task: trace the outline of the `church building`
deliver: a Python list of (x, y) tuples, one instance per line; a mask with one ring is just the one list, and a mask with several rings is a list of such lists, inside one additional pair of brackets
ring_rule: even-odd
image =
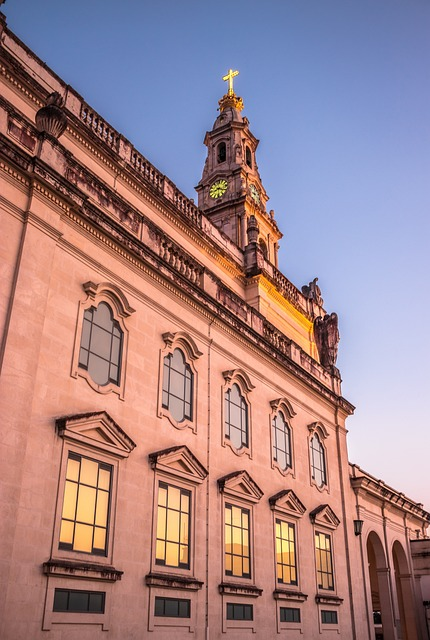
[(10, 31), (0, 13), (0, 208), (2, 239), (0, 246), (1, 432), (0, 639), (5, 640), (171, 640), (272, 639), (429, 640), (430, 616), (430, 514), (418, 503), (348, 461), (346, 422), (355, 409), (342, 394), (340, 373), (336, 365), (339, 337), (337, 314), (326, 308), (316, 279), (298, 288), (278, 268), (281, 233), (257, 167), (257, 142), (235, 89), (236, 70), (226, 72), (226, 92), (207, 119), (217, 117), (205, 135), (206, 161), (197, 188), (197, 205)]

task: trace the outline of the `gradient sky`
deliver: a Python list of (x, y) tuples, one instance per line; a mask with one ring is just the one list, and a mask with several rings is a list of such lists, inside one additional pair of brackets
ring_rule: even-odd
[(9, 0), (1, 7), (11, 28), (29, 47), (188, 196), (194, 198), (205, 158), (204, 135), (217, 116), (217, 101), (227, 89), (221, 79), (230, 67), (240, 71), (234, 90), (243, 98), (253, 134), (261, 141), (257, 154), (260, 173), (283, 236), (279, 257), (281, 270), (298, 288), (318, 276), (327, 312), (338, 312), (341, 337), (338, 361), (343, 380), (343, 395), (358, 408), (349, 421), (349, 459), (430, 510), (429, 330), (430, 304), (430, 0), (153, 0), (76, 0), (67, 3), (56, 0)]

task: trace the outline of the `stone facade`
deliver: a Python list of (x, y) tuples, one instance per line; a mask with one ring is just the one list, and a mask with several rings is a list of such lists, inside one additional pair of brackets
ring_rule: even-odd
[[(213, 640), (224, 637), (289, 638), (341, 637), (346, 640), (395, 639), (427, 639), (422, 589), (427, 569), (412, 563), (418, 538), (425, 538), (430, 515), (419, 505), (348, 463), (345, 421), (355, 408), (341, 395), (341, 379), (335, 364), (338, 343), (337, 314), (327, 314), (315, 280), (300, 291), (277, 268), (279, 231), (258, 174), (255, 153), (258, 144), (241, 112), (242, 100), (225, 95), (220, 118), (206, 137), (208, 161), (199, 185), (199, 208), (9, 31), (2, 15), (0, 57), (0, 211), (2, 223), (0, 309), (1, 347), (1, 541), (0, 636), (3, 640), (171, 637)], [(362, 532), (353, 530), (363, 520)]]

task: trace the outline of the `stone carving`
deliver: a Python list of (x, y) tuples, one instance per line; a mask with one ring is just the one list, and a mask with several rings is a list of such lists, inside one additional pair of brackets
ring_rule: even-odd
[(314, 333), (320, 359), (322, 366), (326, 368), (334, 367), (336, 363), (338, 349), (338, 345), (340, 337), (338, 329), (338, 317), (336, 313), (326, 314), (323, 318), (320, 316), (315, 319), (314, 326)]
[(317, 284), (318, 278), (316, 277), (313, 281), (309, 282), (309, 285), (302, 285), (302, 293), (307, 299), (315, 301), (317, 305), (322, 307), (324, 303), (323, 299), (322, 299), (320, 287)]
[(64, 102), (62, 96), (57, 92), (53, 92), (48, 97), (46, 101), (46, 105), (37, 111), (35, 119), (37, 128), (40, 132), (44, 132), (49, 134), (58, 139), (63, 134), (67, 127), (67, 118), (62, 108)]
[(250, 215), (248, 219), (247, 230), (248, 242), (249, 244), (254, 243), (256, 243), (258, 239), (259, 230), (259, 226), (257, 222), (256, 218), (254, 215)]

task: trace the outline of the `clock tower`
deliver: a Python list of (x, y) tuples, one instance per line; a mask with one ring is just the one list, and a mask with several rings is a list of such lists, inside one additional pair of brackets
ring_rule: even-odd
[(278, 242), (282, 235), (276, 224), (273, 211), (267, 212), (266, 208), (268, 197), (261, 181), (256, 160), (256, 150), (259, 142), (250, 131), (248, 118), (242, 116), (243, 100), (233, 91), (233, 79), (240, 72), (231, 70), (222, 79), (228, 82), (228, 91), (219, 101), (219, 113), (211, 131), (207, 131), (204, 142), (208, 149), (207, 156), (201, 180), (196, 188), (198, 195), (198, 205), (217, 227), (223, 230), (231, 240), (244, 250), (249, 241), (247, 231), (251, 226), (254, 233), (258, 229), (258, 243), (266, 259), (277, 266), (277, 250)]

